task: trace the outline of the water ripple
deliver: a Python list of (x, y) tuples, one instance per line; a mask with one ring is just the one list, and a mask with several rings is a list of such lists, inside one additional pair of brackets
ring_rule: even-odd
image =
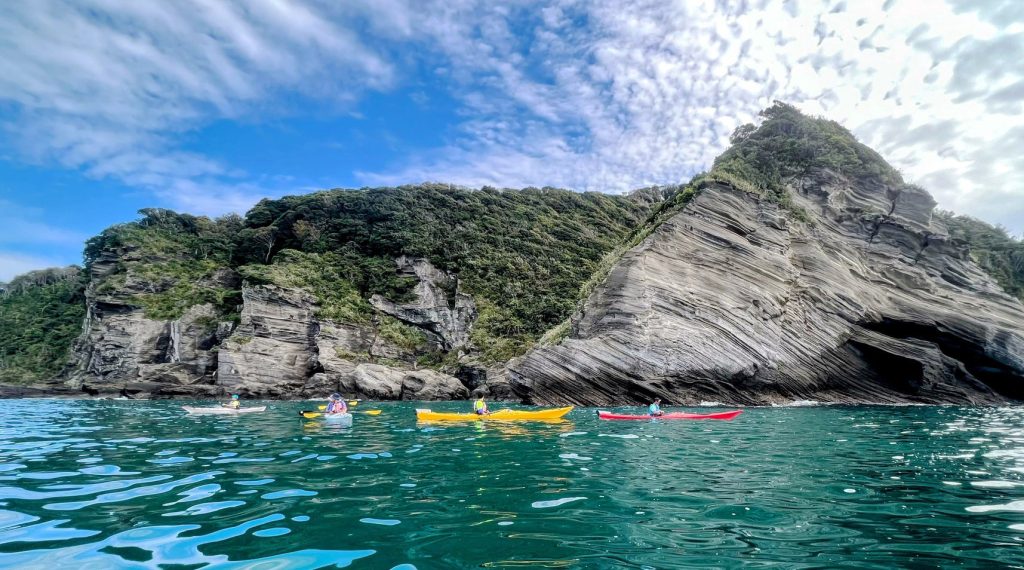
[[(480, 423), (427, 426), (415, 423), (413, 403), (380, 403), (381, 416), (357, 416), (351, 429), (334, 430), (293, 417), (303, 403), (277, 403), (259, 418), (187, 418), (174, 402), (0, 401), (0, 565), (7, 567), (153, 568), (162, 565), (211, 568), (299, 568), (345, 566), (360, 568), (556, 567), (602, 568), (737, 567), (1024, 567), (1024, 410), (1017, 408), (911, 407), (907, 408), (791, 407), (749, 409), (733, 422), (602, 422), (589, 410), (577, 410), (559, 424)], [(430, 405), (456, 411), (459, 403)]]

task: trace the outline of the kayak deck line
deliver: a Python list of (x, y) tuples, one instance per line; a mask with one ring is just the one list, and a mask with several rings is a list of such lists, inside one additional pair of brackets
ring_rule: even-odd
[(683, 412), (675, 412), (665, 413), (661, 416), (622, 414), (599, 410), (597, 413), (600, 420), (731, 420), (741, 414), (743, 410), (734, 410), (722, 412), (717, 412), (705, 414), (698, 414)]
[(266, 411), (266, 405), (250, 407), (239, 407), (235, 408), (227, 407), (200, 407), (184, 405), (180, 408), (193, 415), (237, 415), (241, 413), (254, 413), (258, 411)]
[(436, 412), (429, 409), (416, 409), (417, 421), (424, 421), (526, 421), (535, 420), (540, 421), (560, 419), (573, 410), (573, 405), (568, 407), (537, 410), (517, 410), (503, 409), (488, 414)]

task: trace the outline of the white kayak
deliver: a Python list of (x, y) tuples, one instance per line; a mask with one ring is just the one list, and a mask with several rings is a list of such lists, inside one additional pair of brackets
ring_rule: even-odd
[(323, 420), (333, 425), (338, 425), (344, 427), (351, 427), (353, 423), (353, 416), (349, 413), (338, 413), (334, 414), (323, 414)]
[(251, 413), (262, 412), (266, 410), (266, 406), (250, 407), (241, 407), (236, 409), (224, 407), (201, 407), (181, 406), (188, 413), (194, 415), (237, 415), (247, 413)]

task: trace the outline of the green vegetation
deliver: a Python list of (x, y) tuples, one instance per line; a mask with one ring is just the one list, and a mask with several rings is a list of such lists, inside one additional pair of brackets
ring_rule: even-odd
[(31, 383), (47, 379), (55, 375), (67, 362), (68, 352), (76, 336), (80, 333), (82, 321), (85, 315), (84, 296), (84, 280), (80, 268), (73, 267), (36, 271), (16, 277), (0, 294), (0, 383)]
[[(214, 220), (157, 209), (143, 210), (141, 220), (111, 227), (86, 244), (86, 265), (106, 264), (103, 278), (93, 286), (97, 294), (118, 296), (141, 306), (149, 319), (176, 319), (193, 304), (212, 303), (225, 317), (232, 316), (240, 300), (239, 282), (219, 275), (229, 268), (246, 281), (307, 290), (318, 302), (318, 317), (342, 323), (375, 324), (381, 336), (415, 353), (427, 345), (421, 332), (378, 313), (367, 300), (376, 293), (400, 303), (410, 301), (417, 278), (398, 273), (395, 258), (403, 255), (428, 258), (434, 265), (458, 276), (460, 289), (473, 296), (481, 312), (471, 337), (486, 362), (504, 361), (527, 350), (545, 330), (569, 317), (582, 293), (579, 287), (593, 272), (603, 257), (637, 227), (664, 195), (653, 189), (635, 198), (553, 189), (498, 190), (491, 187), (476, 191), (435, 184), (396, 188), (334, 190), (259, 202), (245, 217), (231, 216)], [(445, 355), (422, 354), (421, 361), (447, 363)]]
[(972, 258), (1010, 294), (1024, 301), (1024, 241), (1011, 237), (1005, 228), (994, 226), (967, 216), (959, 216), (949, 212), (940, 211), (936, 214), (948, 227), (951, 237), (965, 242), (970, 246)]
[(790, 178), (805, 176), (815, 169), (828, 169), (862, 183), (904, 186), (903, 178), (878, 153), (858, 142), (850, 132), (834, 121), (806, 116), (792, 106), (776, 101), (773, 106), (760, 113), (764, 120), (759, 127), (749, 124), (737, 128), (731, 138), (732, 146), (716, 159), (710, 175), (741, 189), (764, 196), (790, 211), (795, 219), (806, 222), (810, 219), (807, 213), (794, 204), (784, 185)]
[(352, 269), (344, 263), (344, 258), (334, 253), (313, 254), (292, 250), (282, 250), (269, 266), (256, 263), (240, 266), (237, 271), (252, 284), (271, 284), (286, 288), (301, 288), (312, 294), (319, 304), (318, 314), (320, 318), (349, 323), (368, 323), (374, 310), (348, 277)]
[[(684, 186), (657, 187), (652, 189), (643, 189), (636, 191), (650, 194), (652, 191), (667, 197), (660, 201), (642, 225), (633, 230), (626, 239), (605, 254), (596, 265), (589, 278), (582, 284), (577, 295), (577, 309), (581, 307), (599, 285), (605, 281), (612, 269), (625, 253), (641, 243), (666, 221), (678, 212), (696, 196), (711, 181), (723, 181), (709, 174), (700, 174)], [(550, 328), (538, 339), (537, 344), (543, 346), (557, 344), (566, 338), (571, 332), (571, 323), (569, 317)]]
[(378, 329), (380, 337), (392, 343), (402, 349), (409, 352), (414, 352), (424, 347), (427, 343), (427, 337), (420, 329), (403, 323), (392, 317), (382, 315)]
[[(231, 215), (215, 220), (159, 209), (145, 209), (140, 211), (144, 218), (137, 221), (113, 226), (86, 242), (85, 257), (87, 269), (98, 263), (116, 263), (116, 270), (94, 285), (98, 294), (128, 294), (144, 311), (148, 319), (167, 320), (179, 318), (190, 306), (211, 302), (229, 319), (240, 301), (239, 291), (232, 284), (216, 278), (216, 272), (228, 265), (242, 222), (242, 217)], [(129, 275), (133, 284), (128, 286)]]
[[(306, 287), (323, 303), (325, 315), (349, 322), (366, 322), (373, 313), (365, 300), (375, 293), (402, 302), (416, 281), (398, 274), (393, 259), (401, 255), (424, 257), (442, 269), (458, 275), (462, 289), (474, 297), (480, 312), (471, 337), (487, 361), (503, 361), (528, 349), (544, 331), (568, 317), (580, 296), (579, 285), (591, 275), (601, 258), (645, 218), (651, 206), (626, 197), (552, 189), (499, 190), (491, 188), (473, 191), (437, 184), (353, 191), (340, 189), (261, 202), (248, 213), (233, 260), (246, 278)], [(261, 276), (268, 258), (273, 262), (269, 267), (300, 276), (290, 279)]]
[(893, 185), (903, 185), (902, 177), (877, 152), (858, 142), (854, 136), (837, 122), (821, 118), (808, 117), (792, 106), (776, 101), (773, 106), (761, 112), (764, 121), (758, 126), (747, 124), (736, 129), (731, 138), (732, 146), (716, 159), (712, 172), (733, 177), (746, 182), (758, 191), (779, 192), (788, 178), (805, 175), (815, 168), (827, 168), (857, 181), (870, 181)]

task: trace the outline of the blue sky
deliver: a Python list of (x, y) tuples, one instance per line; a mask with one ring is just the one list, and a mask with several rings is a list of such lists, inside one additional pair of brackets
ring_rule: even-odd
[(1024, 44), (1024, 3), (1017, 1), (755, 1), (743, 3), (630, 0), (479, 1), (385, 0), (339, 2), (286, 0), (139, 2), (104, 0), (58, 1), (0, 2), (0, 282), (31, 268), (79, 262), (82, 241), (111, 224), (134, 219), (138, 208), (158, 206), (207, 215), (243, 211), (261, 198), (321, 189), (440, 181), (473, 186), (553, 186), (609, 192), (679, 182), (708, 167), (735, 129), (777, 98), (840, 121), (934, 195), (942, 206), (1024, 232)]

